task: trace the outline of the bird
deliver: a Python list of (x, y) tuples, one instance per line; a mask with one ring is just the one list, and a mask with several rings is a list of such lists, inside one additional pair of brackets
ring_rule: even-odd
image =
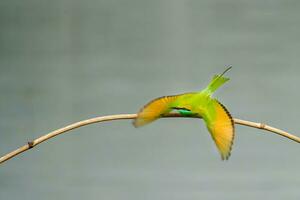
[(136, 117), (133, 121), (133, 125), (136, 127), (141, 127), (167, 115), (175, 112), (183, 117), (197, 117), (202, 118), (221, 156), (221, 160), (228, 160), (231, 154), (235, 132), (234, 122), (231, 115), (225, 106), (212, 96), (215, 91), (225, 83), (231, 79), (223, 76), (232, 67), (228, 67), (222, 74), (213, 76), (213, 77), (207, 87), (200, 91), (196, 92), (190, 92), (176, 95), (164, 96), (152, 100), (140, 109)]

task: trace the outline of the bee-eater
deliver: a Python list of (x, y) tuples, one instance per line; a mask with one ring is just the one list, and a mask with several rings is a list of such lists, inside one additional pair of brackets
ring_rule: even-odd
[(134, 127), (140, 127), (173, 112), (178, 113), (181, 117), (195, 116), (203, 119), (221, 155), (222, 160), (229, 158), (234, 140), (234, 122), (228, 110), (219, 101), (212, 97), (212, 94), (222, 85), (230, 79), (223, 76), (231, 67), (224, 71), (221, 75), (215, 75), (206, 88), (199, 92), (194, 92), (157, 98), (151, 101), (142, 108), (133, 122)]

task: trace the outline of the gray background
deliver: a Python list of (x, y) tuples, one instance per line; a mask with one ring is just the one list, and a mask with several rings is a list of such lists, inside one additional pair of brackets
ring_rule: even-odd
[[(300, 1), (284, 0), (265, 1), (255, 0), (230, 1), (204, 0), (156, 0), (152, 1), (130, 0), (92, 0), (82, 1), (60, 0), (1, 0), (0, 5), (0, 150), (3, 154), (41, 135), (72, 122), (96, 116), (121, 113), (134, 113), (151, 99), (159, 96), (199, 90), (205, 86), (214, 74), (222, 72), (228, 64), (234, 67), (227, 75), (232, 80), (214, 95), (226, 105), (234, 117), (264, 122), (300, 135), (299, 115), (300, 29)], [(223, 163), (202, 121), (195, 119), (164, 119), (139, 129), (133, 128), (129, 120), (92, 125), (55, 138), (19, 156), (0, 166), (0, 199), (96, 199), (161, 200), (231, 199), (286, 199), (295, 200), (300, 198), (300, 161), (298, 144), (272, 134), (249, 128), (237, 126), (234, 148), (229, 161)]]

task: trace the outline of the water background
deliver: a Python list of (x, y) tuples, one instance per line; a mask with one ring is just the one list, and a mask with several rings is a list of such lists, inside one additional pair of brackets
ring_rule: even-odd
[[(4, 154), (50, 131), (76, 121), (97, 116), (122, 113), (133, 113), (150, 100), (160, 96), (200, 90), (206, 85), (214, 74), (222, 72), (228, 64), (234, 67), (227, 75), (232, 79), (214, 95), (228, 108), (234, 117), (267, 123), (300, 136), (299, 112), (300, 58), (300, 0), (277, 0), (271, 1), (165, 0), (144, 1), (132, 0), (89, 0), (85, 1), (55, 0), (33, 1), (1, 0), (0, 8), (0, 153)], [(34, 149), (19, 156), (0, 166), (0, 199), (11, 199), (50, 200), (55, 199), (156, 200), (182, 200), (214, 199), (233, 200), (246, 199), (298, 200), (300, 196), (300, 167), (299, 144), (260, 130), (237, 126), (233, 151), (229, 161), (222, 161), (202, 121), (195, 119), (164, 119), (136, 130), (129, 121), (118, 121), (88, 126), (50, 140)]]

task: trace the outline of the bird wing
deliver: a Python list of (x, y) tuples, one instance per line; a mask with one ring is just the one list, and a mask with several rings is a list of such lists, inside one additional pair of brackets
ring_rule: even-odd
[(230, 114), (224, 105), (223, 105), (216, 100), (214, 100), (212, 106), (214, 107), (213, 112), (215, 114), (207, 114), (205, 122), (206, 120), (207, 127), (221, 155), (222, 160), (226, 159), (227, 160), (229, 158), (231, 151), (233, 143), (234, 137), (234, 123), (232, 118)]
[(139, 127), (147, 124), (161, 117), (162, 115), (163, 114), (171, 110), (171, 108), (170, 104), (175, 101), (178, 97), (178, 95), (173, 95), (175, 96), (166, 96), (160, 97), (151, 101), (147, 104), (138, 112), (138, 116), (134, 119), (133, 124), (135, 127)]

